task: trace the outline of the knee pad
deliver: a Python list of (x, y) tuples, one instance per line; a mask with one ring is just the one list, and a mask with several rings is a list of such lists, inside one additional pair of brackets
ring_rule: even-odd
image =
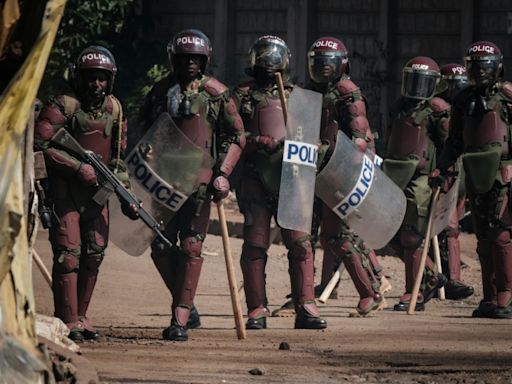
[(401, 232), (400, 237), (400, 242), (403, 247), (407, 249), (415, 249), (420, 247), (423, 241), (423, 236), (412, 230), (406, 230)]
[(90, 271), (97, 271), (102, 262), (104, 257), (104, 253), (102, 251), (101, 253), (84, 255), (86, 256), (82, 258), (81, 265)]
[(357, 253), (361, 253), (361, 252), (350, 239), (344, 236), (335, 236), (337, 237), (332, 237), (328, 239), (323, 239), (321, 243), (324, 249), (328, 249), (334, 254), (338, 257), (344, 258)]
[(288, 257), (291, 259), (295, 259), (303, 261), (313, 256), (312, 245), (311, 246), (310, 236), (305, 236), (307, 237), (300, 238), (296, 240), (289, 246), (288, 251), (289, 249)]
[(203, 241), (202, 237), (199, 234), (194, 236), (190, 236), (183, 239), (180, 243), (180, 247), (182, 252), (187, 256), (193, 258), (197, 258), (201, 256), (201, 253)]
[(494, 244), (497, 246), (504, 246), (510, 244), (511, 240), (510, 230), (500, 230), (502, 231), (497, 232), (494, 237)]
[(91, 255), (92, 256), (101, 255), (102, 258), (105, 254), (106, 244), (99, 244), (96, 242), (92, 242), (90, 241), (85, 244), (85, 248), (84, 253), (85, 251), (85, 256)]
[(61, 274), (65, 274), (75, 272), (77, 272), (79, 268), (79, 253), (71, 251), (61, 251), (54, 259), (53, 270), (57, 273)]
[(267, 258), (266, 250), (267, 249), (256, 246), (249, 244), (244, 243), (242, 249), (241, 259), (241, 263), (251, 261), (261, 260), (265, 260), (266, 262)]

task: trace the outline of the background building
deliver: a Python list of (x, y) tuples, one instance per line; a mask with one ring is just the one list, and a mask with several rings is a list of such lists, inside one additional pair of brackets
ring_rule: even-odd
[(275, 34), (286, 40), (292, 53), (292, 71), (299, 83), (304, 83), (307, 78), (306, 53), (313, 40), (322, 35), (331, 35), (342, 39), (348, 48), (351, 61), (351, 75), (355, 82), (362, 87), (369, 100), (372, 128), (380, 133), (386, 124), (388, 107), (399, 94), (401, 68), (409, 58), (419, 55), (431, 56), (442, 65), (451, 62), (461, 62), (465, 50), (471, 42), (478, 40), (491, 40), (501, 47), (505, 56), (506, 67), (512, 68), (512, 0), (186, 0), (141, 0), (141, 12), (155, 21), (152, 38), (168, 41), (170, 36), (181, 29), (194, 27), (203, 30), (212, 40), (214, 51), (210, 69), (219, 78), (231, 84), (244, 78), (245, 56), (256, 37), (265, 34)]

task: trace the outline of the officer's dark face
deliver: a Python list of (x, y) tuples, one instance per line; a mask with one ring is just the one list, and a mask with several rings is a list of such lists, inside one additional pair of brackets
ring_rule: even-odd
[(90, 101), (94, 102), (102, 100), (106, 93), (108, 85), (109, 78), (109, 74), (105, 71), (100, 69), (92, 69), (86, 70), (83, 74), (83, 83), (85, 87), (85, 95)]
[(201, 55), (187, 54), (177, 55), (175, 57), (174, 63), (176, 75), (180, 80), (192, 80), (198, 77), (201, 72), (201, 66), (203, 58)]
[(499, 67), (499, 62), (495, 60), (482, 60), (478, 61), (476, 60), (474, 61), (468, 61), (467, 66), (468, 76), (472, 85), (479, 87), (485, 87), (491, 85), (495, 83), (498, 77)]
[(271, 68), (259, 66), (255, 66), (253, 70), (253, 76), (257, 83), (261, 84), (265, 84), (272, 83), (275, 81), (275, 76), (276, 70)]

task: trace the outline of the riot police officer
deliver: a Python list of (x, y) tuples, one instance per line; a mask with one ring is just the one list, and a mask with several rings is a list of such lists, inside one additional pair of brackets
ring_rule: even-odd
[[(73, 340), (98, 339), (99, 335), (86, 316), (108, 241), (109, 220), (108, 205), (100, 206), (92, 200), (97, 182), (96, 174), (92, 166), (83, 162), (64, 150), (54, 146), (51, 139), (58, 129), (64, 126), (84, 148), (95, 152), (117, 175), (119, 179), (129, 187), (129, 180), (123, 160), (126, 143), (127, 124), (119, 100), (112, 95), (117, 68), (114, 58), (110, 51), (100, 46), (90, 46), (81, 52), (70, 68), (70, 82), (76, 96), (63, 95), (52, 97), (41, 111), (35, 125), (35, 147), (44, 153), (49, 179), (49, 196), (56, 219), (49, 231), (53, 254), (53, 289), (55, 316), (63, 320), (70, 330), (69, 337)], [(136, 215), (132, 208), (123, 206), (124, 212), (131, 216)]]
[(208, 227), (212, 194), (215, 201), (225, 198), (228, 194), (230, 187), (228, 178), (236, 164), (245, 145), (243, 124), (226, 86), (214, 78), (205, 74), (211, 53), (211, 45), (207, 36), (201, 31), (194, 29), (186, 29), (173, 36), (167, 48), (172, 69), (170, 75), (152, 87), (141, 110), (141, 121), (147, 130), (162, 112), (168, 112), (180, 130), (198, 147), (216, 161), (214, 167), (200, 176), (199, 185), (197, 189), (173, 217), (164, 230), (165, 236), (176, 245), (170, 248), (155, 239), (151, 247), (153, 261), (172, 296), (172, 316), (170, 326), (163, 331), (163, 338), (175, 341), (185, 341), (189, 338), (186, 330), (200, 326), (200, 319), (193, 303), (203, 261), (201, 251)]
[[(464, 283), (461, 278), (461, 262), (459, 236), (460, 232), (459, 221), (464, 214), (466, 197), (465, 194), (465, 184), (462, 178), (459, 187), (458, 196), (456, 208), (453, 212), (447, 228), (438, 235), (442, 266), (442, 271), (449, 280), (445, 287), (445, 294), (447, 299), (458, 300), (471, 296), (474, 292), (473, 287)], [(440, 68), (441, 79), (439, 87), (443, 91), (436, 96), (444, 99), (447, 103), (452, 104), (457, 94), (469, 85), (466, 72), (466, 68), (462, 65), (457, 63), (449, 63)], [(463, 169), (461, 170), (460, 177), (464, 177)]]
[[(321, 37), (314, 42), (308, 52), (308, 67), (311, 80), (311, 89), (323, 93), (323, 108), (320, 134), (322, 142), (330, 144), (323, 162), (326, 164), (334, 150), (338, 130), (342, 130), (356, 145), (363, 153), (368, 149), (374, 152), (374, 136), (370, 128), (366, 113), (367, 109), (367, 102), (360, 89), (349, 77), (350, 67), (347, 49), (342, 41), (333, 37)], [(320, 287), (325, 287), (331, 278), (338, 264), (343, 262), (360, 296), (357, 311), (360, 315), (365, 316), (383, 307), (385, 302), (380, 291), (382, 269), (373, 250), (368, 248), (360, 237), (355, 234), (326, 204), (322, 204), (321, 213), (321, 229), (320, 240), (324, 253)]]
[[(249, 137), (247, 146), (244, 152), (243, 171), (240, 188), (237, 192), (240, 208), (244, 216), (244, 240), (240, 262), (243, 274), (248, 317), (246, 329), (261, 329), (267, 326), (266, 319), (269, 315), (266, 293), (265, 269), (270, 238), (270, 219), (276, 214), (280, 184), (283, 149), (282, 140), (286, 133), (282, 107), (275, 75), (278, 71), (284, 79), (284, 98), (287, 100), (295, 86), (287, 80), (290, 54), (287, 44), (277, 36), (266, 35), (258, 38), (249, 51), (249, 66), (246, 72), (252, 77), (251, 81), (240, 84), (233, 91)], [(289, 268), (293, 301), (296, 309), (295, 328), (302, 329), (322, 329), (328, 325), (320, 316), (315, 304), (312, 247), (309, 233), (281, 228), (282, 237), (288, 250)]]
[[(424, 238), (426, 232), (432, 191), (428, 183), (428, 175), (436, 167), (436, 152), (441, 149), (447, 136), (450, 113), (450, 105), (440, 98), (433, 96), (440, 78), (440, 68), (434, 60), (428, 57), (419, 56), (408, 61), (402, 71), (401, 97), (391, 108), (390, 124), (387, 141), (386, 158), (383, 163), (383, 170), (399, 187), (403, 189), (407, 199), (407, 207), (406, 214), (398, 235), (399, 243), (403, 249), (406, 279), (405, 293), (400, 297), (399, 303), (394, 306), (394, 310), (401, 311), (408, 310), (415, 279), (419, 271), (420, 261), (424, 243), (430, 240)], [(444, 275), (436, 273), (431, 259), (427, 257), (426, 270), (423, 287), (417, 300), (416, 311), (424, 310), (426, 302), (432, 298), (438, 288), (445, 285), (447, 280)]]
[[(463, 164), (465, 173), (466, 189), (471, 208), (474, 229), (477, 237), (477, 249), (482, 271), (483, 298), (479, 306), (473, 313), (473, 317), (512, 318), (512, 246), (511, 239), (512, 217), (510, 209), (510, 192), (512, 176), (512, 166), (510, 142), (510, 129), (512, 122), (512, 84), (502, 80), (504, 70), (501, 49), (495, 44), (488, 41), (479, 41), (472, 44), (466, 52), (464, 59), (470, 86), (458, 94), (453, 103), (449, 137), (439, 163), (440, 175), (447, 175), (448, 169), (460, 155), (464, 153)], [(437, 170), (432, 175), (432, 182), (441, 181)]]

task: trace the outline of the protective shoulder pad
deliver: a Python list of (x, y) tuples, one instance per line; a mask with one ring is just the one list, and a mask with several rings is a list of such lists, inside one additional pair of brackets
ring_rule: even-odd
[(80, 107), (80, 102), (75, 98), (71, 96), (65, 95), (60, 95), (55, 98), (57, 102), (63, 109), (64, 114), (68, 118), (74, 115), (74, 114)]
[(507, 81), (502, 83), (502, 92), (505, 97), (510, 100), (512, 100), (512, 83), (511, 83)]
[(109, 101), (107, 105), (107, 110), (113, 117), (116, 120), (122, 119), (122, 106), (119, 100), (113, 95), (108, 95)]
[(210, 78), (203, 86), (206, 92), (215, 97), (219, 96), (228, 90), (227, 86), (226, 86), (222, 83), (214, 78)]
[(452, 106), (443, 99), (438, 97), (435, 97), (430, 100), (429, 101), (428, 103), (430, 107), (433, 111), (435, 113), (439, 113), (450, 110), (448, 109)]
[(336, 89), (337, 89), (341, 96), (341, 97), (348, 96), (354, 92), (359, 90), (359, 88), (352, 80), (348, 79), (341, 79), (336, 85)]

